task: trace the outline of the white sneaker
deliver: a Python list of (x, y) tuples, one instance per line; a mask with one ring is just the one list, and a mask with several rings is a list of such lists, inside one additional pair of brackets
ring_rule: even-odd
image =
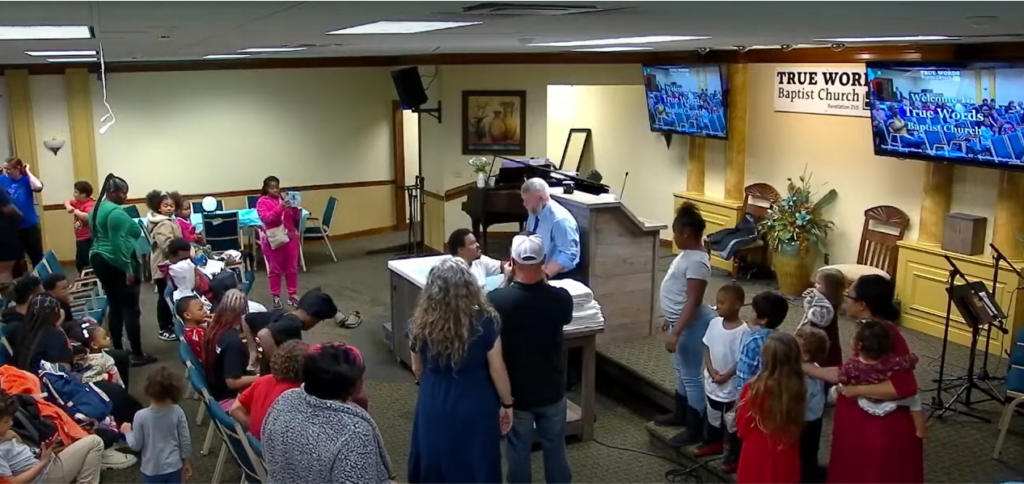
[(136, 464), (137, 458), (134, 456), (120, 452), (111, 448), (106, 448), (101, 455), (101, 469), (105, 470), (110, 469), (126, 469)]

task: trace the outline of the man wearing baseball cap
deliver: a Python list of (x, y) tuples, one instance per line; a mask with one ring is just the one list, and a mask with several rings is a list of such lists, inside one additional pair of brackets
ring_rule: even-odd
[(547, 284), (545, 270), (545, 249), (542, 238), (535, 234), (521, 234), (514, 237), (511, 246), (512, 284), (489, 293), (488, 298), (500, 316), (502, 349), (513, 395), (513, 425), (506, 437), (507, 482), (531, 482), (531, 450), (535, 430), (544, 450), (545, 482), (571, 483), (571, 470), (567, 460), (564, 439), (565, 416), (566, 364), (562, 328), (571, 323), (573, 315), (573, 299), (567, 291)]

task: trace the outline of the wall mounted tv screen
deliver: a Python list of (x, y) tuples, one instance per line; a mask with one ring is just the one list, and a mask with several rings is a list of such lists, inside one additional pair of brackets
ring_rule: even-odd
[(647, 107), (651, 130), (657, 132), (665, 132), (725, 139), (727, 135), (726, 91), (720, 65), (650, 65), (643, 68)]
[(871, 109), (871, 122), (876, 155), (959, 163), (974, 166), (1024, 170), (1024, 139), (1020, 130), (1024, 97), (1024, 65), (981, 63), (971, 64), (867, 63)]

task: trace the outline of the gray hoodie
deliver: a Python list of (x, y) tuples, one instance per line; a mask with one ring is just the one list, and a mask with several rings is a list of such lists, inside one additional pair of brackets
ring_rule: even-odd
[(164, 276), (159, 266), (168, 260), (169, 256), (167, 252), (167, 249), (171, 240), (182, 237), (182, 232), (180, 227), (173, 217), (166, 216), (155, 212), (149, 212), (147, 215), (147, 231), (152, 242), (151, 267), (151, 272), (154, 279), (162, 279)]

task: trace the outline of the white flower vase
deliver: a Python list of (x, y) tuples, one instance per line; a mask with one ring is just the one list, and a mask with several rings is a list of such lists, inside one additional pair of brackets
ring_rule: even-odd
[(482, 173), (478, 173), (477, 175), (476, 186), (479, 188), (484, 188), (486, 185), (487, 178), (486, 174)]

